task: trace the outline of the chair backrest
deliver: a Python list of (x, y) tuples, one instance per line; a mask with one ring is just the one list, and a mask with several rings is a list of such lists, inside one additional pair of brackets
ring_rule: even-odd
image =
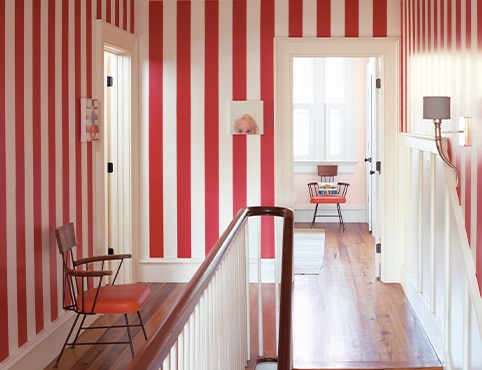
[(317, 166), (318, 174), (319, 175), (322, 182), (333, 182), (335, 177), (338, 173), (338, 165), (319, 165)]
[(75, 298), (79, 291), (78, 281), (72, 276), (68, 274), (69, 269), (73, 268), (74, 264), (74, 258), (72, 248), (76, 246), (76, 241), (74, 225), (72, 222), (58, 227), (55, 231), (58, 249), (63, 261), (63, 272), (64, 276), (63, 293), (63, 308), (69, 310), (76, 310), (76, 305)]
[(60, 254), (62, 255), (69, 250), (76, 246), (76, 240), (74, 227), (73, 223), (70, 223), (59, 227), (55, 231), (58, 246)]

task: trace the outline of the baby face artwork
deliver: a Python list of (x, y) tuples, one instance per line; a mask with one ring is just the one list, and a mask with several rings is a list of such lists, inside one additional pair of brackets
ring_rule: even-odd
[(235, 121), (234, 128), (234, 133), (237, 134), (246, 134), (244, 135), (252, 134), (256, 134), (258, 133), (258, 129), (257, 124), (253, 117), (249, 114), (245, 114), (239, 118)]

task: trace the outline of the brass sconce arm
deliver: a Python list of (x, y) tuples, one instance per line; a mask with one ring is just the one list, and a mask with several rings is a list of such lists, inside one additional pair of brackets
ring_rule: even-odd
[(440, 119), (434, 119), (433, 122), (434, 122), (435, 134), (435, 141), (437, 150), (439, 154), (442, 159), (448, 166), (452, 168), (455, 173), (456, 177), (456, 186), (458, 186), (460, 177), (459, 172), (456, 167), (450, 160), (447, 156), (442, 146), (441, 125), (442, 120)]

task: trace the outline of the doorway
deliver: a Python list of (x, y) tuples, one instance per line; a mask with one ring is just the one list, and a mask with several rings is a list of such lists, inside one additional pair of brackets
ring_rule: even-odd
[(277, 179), (275, 196), (277, 205), (293, 208), (294, 189), (293, 182), (292, 104), (291, 100), (292, 62), (293, 58), (299, 56), (334, 57), (374, 57), (380, 59), (381, 69), (380, 123), (377, 128), (377, 156), (380, 161), (380, 171), (377, 177), (378, 219), (378, 226), (380, 233), (378, 244), (382, 245), (380, 256), (380, 279), (385, 282), (400, 282), (399, 272), (398, 223), (398, 208), (397, 199), (392, 195), (397, 188), (397, 136), (399, 124), (399, 78), (398, 39), (307, 39), (278, 38), (275, 41), (276, 59), (275, 63), (276, 77), (275, 118), (277, 129), (275, 138), (276, 146), (275, 178)]
[[(320, 164), (338, 165), (337, 181), (346, 181), (352, 184), (349, 191), (349, 201), (352, 207), (344, 207), (344, 218), (349, 222), (367, 222), (372, 232), (371, 222), (375, 215), (372, 199), (367, 191), (375, 180), (374, 171), (370, 168), (371, 162), (372, 142), (376, 142), (374, 135), (377, 130), (371, 130), (371, 122), (376, 128), (376, 100), (379, 95), (370, 82), (376, 83), (375, 58), (321, 57), (293, 57), (292, 96), (293, 155), (295, 196), (294, 202), (295, 212), (295, 220), (306, 222), (311, 219), (312, 207), (308, 200), (308, 195), (305, 191), (307, 181), (312, 181), (317, 171), (316, 166)], [(367, 75), (367, 63), (373, 72)], [(367, 166), (363, 165), (363, 158), (367, 159)], [(372, 167), (375, 168), (375, 156)]]
[(138, 246), (138, 226), (135, 220), (138, 213), (138, 187), (137, 144), (138, 139), (137, 118), (138, 114), (137, 101), (137, 38), (133, 35), (100, 20), (96, 22), (96, 34), (93, 53), (95, 58), (93, 74), (94, 76), (93, 95), (101, 98), (102, 123), (100, 129), (101, 138), (94, 151), (94, 238), (96, 254), (132, 254), (132, 259), (125, 260), (118, 279), (118, 283), (129, 283), (136, 279), (136, 262), (139, 251), (131, 246)]

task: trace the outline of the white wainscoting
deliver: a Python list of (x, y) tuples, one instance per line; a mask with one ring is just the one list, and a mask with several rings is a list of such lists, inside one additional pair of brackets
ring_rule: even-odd
[(433, 138), (404, 134), (400, 134), (399, 197), (403, 212), (400, 216), (401, 242), (404, 246), (400, 264), (403, 289), (415, 312), (422, 323), (445, 369), (482, 369), (482, 301), (476, 279), (474, 257), (468, 242), (463, 213), (456, 190), (454, 172), (448, 165), (444, 164), (437, 152)]

